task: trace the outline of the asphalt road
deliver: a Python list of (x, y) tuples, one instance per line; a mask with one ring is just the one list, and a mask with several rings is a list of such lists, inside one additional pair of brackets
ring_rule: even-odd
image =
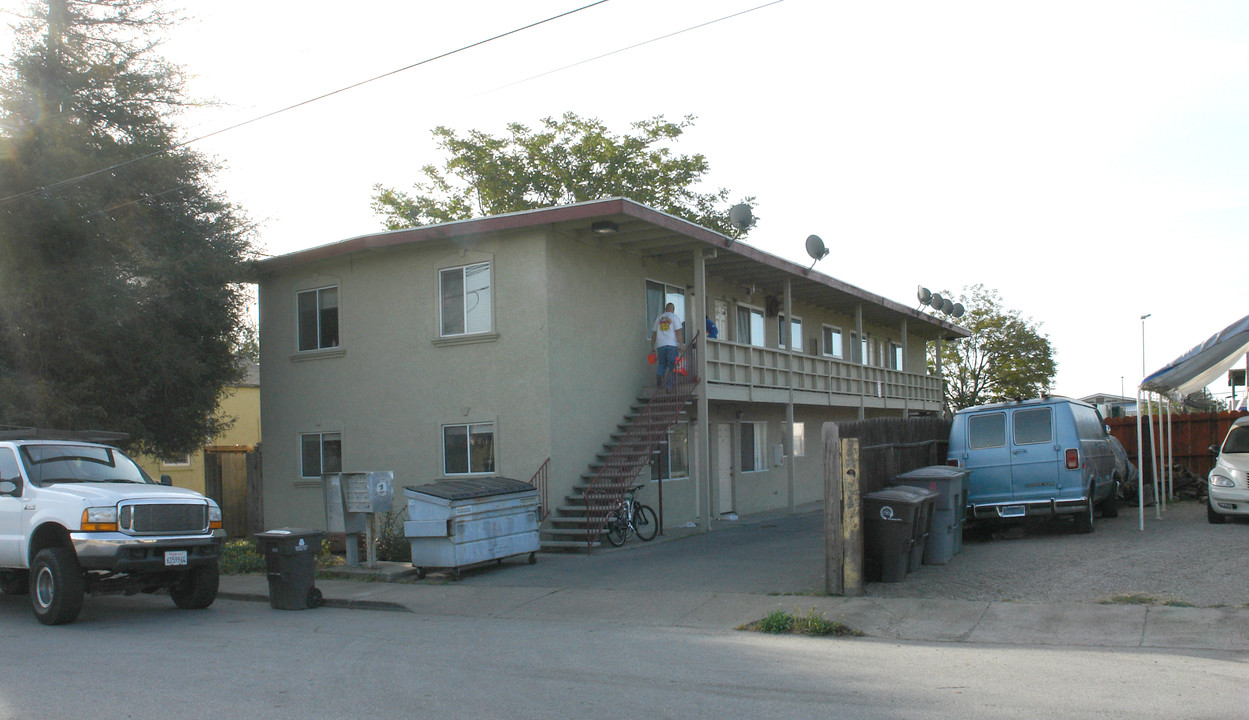
[(1249, 673), (1242, 654), (1202, 651), (1102, 650), (770, 636), (740, 631), (449, 616), (324, 608), (307, 611), (275, 611), (263, 603), (221, 600), (205, 611), (178, 611), (164, 596), (89, 598), (79, 623), (47, 629), (32, 618), (24, 598), (0, 597), (0, 719), (225, 717), (306, 720), (310, 718), (410, 718), (713, 717), (723, 720), (770, 718), (922, 718), (966, 720), (1016, 718), (1243, 718)]

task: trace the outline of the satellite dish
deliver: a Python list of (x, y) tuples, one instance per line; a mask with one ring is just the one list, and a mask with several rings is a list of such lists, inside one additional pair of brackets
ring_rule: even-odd
[(943, 306), (944, 300), (940, 294), (936, 293), (932, 293), (928, 304), (936, 310), (939, 310)]
[(826, 248), (824, 243), (819, 236), (813, 234), (808, 236), (805, 243), (806, 251), (810, 257), (817, 261), (828, 255), (830, 251)]
[(921, 286), (917, 286), (917, 298), (921, 305), (928, 305), (932, 297), (932, 293), (928, 288)]
[(752, 209), (745, 203), (732, 206), (729, 212), (729, 219), (731, 224), (738, 230), (743, 232), (749, 229), (752, 225), (754, 221)]
[(959, 318), (963, 316), (965, 312), (965, 307), (960, 303), (955, 303), (951, 314), (956, 318)]
[(940, 310), (947, 315), (953, 312), (954, 305), (952, 301), (948, 298), (944, 298)]

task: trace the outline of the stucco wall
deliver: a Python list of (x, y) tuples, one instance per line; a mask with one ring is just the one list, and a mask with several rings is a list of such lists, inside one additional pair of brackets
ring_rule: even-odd
[[(496, 475), (527, 480), (550, 454), (549, 378), (547, 328), (545, 237), (539, 230), (512, 237), (423, 245), (304, 267), (261, 282), (262, 365), (266, 370), (263, 392), (263, 415), (267, 440), (264, 454), (266, 523), (323, 526), (321, 485), (300, 478), (299, 435), (306, 432), (341, 432), (344, 471), (392, 470), (399, 488), (442, 479), (442, 425), (447, 424), (494, 422)], [(446, 343), (439, 340), (438, 269), (491, 261), (491, 293), (495, 334), (480, 342)], [(295, 293), (327, 285), (339, 286), (340, 349), (325, 354), (296, 352)]]

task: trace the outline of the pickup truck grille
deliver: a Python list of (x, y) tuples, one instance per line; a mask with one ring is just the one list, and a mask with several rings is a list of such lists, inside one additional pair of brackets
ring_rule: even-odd
[(123, 528), (134, 533), (150, 534), (163, 533), (201, 533), (207, 530), (207, 506), (203, 504), (165, 504), (138, 504), (122, 507), (121, 519)]

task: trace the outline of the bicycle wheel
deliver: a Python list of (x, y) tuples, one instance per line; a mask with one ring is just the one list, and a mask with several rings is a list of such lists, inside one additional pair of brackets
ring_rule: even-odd
[(654, 511), (651, 507), (640, 504), (635, 507), (634, 522), (635, 532), (640, 540), (644, 541), (648, 541), (652, 539), (656, 536), (658, 529), (658, 524), (656, 515)]
[(621, 520), (617, 511), (613, 510), (608, 514), (605, 527), (604, 532), (609, 542), (614, 546), (619, 546), (623, 545), (627, 538), (627, 523)]

